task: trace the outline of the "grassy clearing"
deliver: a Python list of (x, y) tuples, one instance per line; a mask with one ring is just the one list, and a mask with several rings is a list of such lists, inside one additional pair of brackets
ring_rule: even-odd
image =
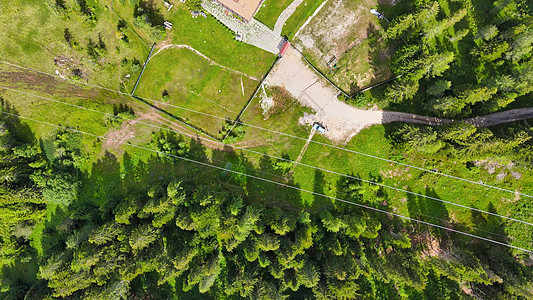
[(281, 14), (294, 0), (265, 0), (256, 14), (255, 18), (271, 28), (274, 28), (275, 24), (277, 20)]
[(282, 35), (286, 36), (290, 39), (292, 39), (298, 30), (316, 10), (325, 0), (304, 0), (302, 4), (298, 7), (294, 13), (287, 21), (282, 31)]
[[(241, 119), (242, 122), (267, 129), (275, 131), (302, 137), (307, 137), (311, 126), (303, 126), (298, 123), (298, 119), (306, 112), (310, 112), (308, 108), (301, 107), (297, 101), (284, 92), (280, 92), (267, 89), (268, 96), (272, 96), (275, 104), (271, 109), (267, 119), (265, 120), (264, 110), (261, 106), (261, 102), (263, 95), (262, 91), (254, 98), (250, 106)], [(254, 150), (266, 153), (270, 155), (281, 156), (286, 153), (291, 160), (296, 159), (305, 141), (279, 135), (262, 129), (245, 126), (246, 130), (246, 135), (242, 143), (246, 145), (255, 145)]]
[(294, 40), (295, 45), (303, 51), (306, 56), (318, 69), (346, 92), (353, 93), (361, 88), (390, 78), (389, 61), (392, 54), (383, 36), (384, 31), (381, 26), (379, 20), (369, 12), (370, 8), (377, 7), (377, 1), (373, 0), (344, 1), (332, 0), (325, 5), (322, 9)]
[[(527, 198), (517, 197), (513, 194), (454, 179), (441, 176), (351, 153), (311, 143), (302, 162), (344, 174), (350, 174), (368, 180), (374, 180), (392, 187), (411, 191), (455, 203), (488, 211), (493, 210), (499, 214), (531, 222), (533, 218), (525, 212), (530, 210), (526, 204)], [(387, 126), (377, 125), (362, 131), (347, 144), (346, 148), (364, 153), (440, 171), (454, 176), (518, 191), (527, 194), (533, 194), (533, 172), (525, 167), (518, 167), (514, 170), (522, 174), (520, 181), (509, 175), (502, 180), (497, 179), (498, 173), (507, 171), (504, 165), (492, 174), (482, 167), (471, 167), (453, 162), (441, 157), (430, 161), (416, 155), (393, 150), (393, 145), (387, 136), (389, 130)], [(477, 224), (470, 210), (425, 198), (417, 197), (390, 189), (383, 189), (389, 196), (389, 203), (394, 212), (415, 218), (424, 218), (431, 222), (442, 222), (438, 219), (444, 218), (470, 226)], [(316, 171), (307, 167), (297, 166), (294, 173), (294, 182), (307, 190), (323, 193), (331, 197), (343, 197), (337, 189), (337, 183), (343, 177), (334, 174)], [(528, 226), (514, 222), (507, 222), (508, 227), (506, 231), (514, 245), (528, 247), (532, 237)], [(308, 193), (302, 193), (302, 202), (318, 210), (330, 203), (327, 199), (316, 197)], [(315, 135), (314, 141), (329, 143), (321, 135)], [(425, 208), (414, 211), (413, 206)]]
[(235, 34), (229, 30), (212, 16), (193, 18), (184, 4), (178, 3), (169, 13), (165, 13), (174, 26), (169, 35), (170, 40), (175, 44), (184, 44), (189, 45), (220, 64), (258, 78), (260, 78), (268, 71), (275, 59), (275, 55), (262, 50), (254, 46), (235, 41)]
[(266, 73), (275, 59), (275, 55), (267, 52), (255, 47), (235, 40), (235, 34), (228, 29), (212, 16), (205, 18), (201, 16), (193, 18), (187, 6), (183, 3), (176, 1), (173, 8), (169, 11), (164, 7), (163, 1), (154, 2), (158, 14), (162, 15), (164, 19), (173, 23), (173, 29), (169, 31), (165, 31), (163, 35), (155, 37), (145, 30), (134, 25), (134, 20), (133, 16), (134, 8), (133, 1), (122, 1), (114, 0), (114, 8), (116, 12), (129, 23), (134, 30), (149, 44), (162, 42), (189, 45), (220, 64), (230, 68), (235, 69), (250, 75), (260, 78)]
[[(0, 46), (3, 50), (3, 59), (51, 73), (58, 71), (65, 76), (75, 78), (73, 70), (78, 68), (82, 73), (82, 79), (114, 89), (121, 88), (128, 91), (140, 68), (131, 66), (134, 60), (143, 61), (149, 50), (147, 46), (134, 37), (134, 33), (127, 29), (123, 30), (128, 42), (123, 39), (117, 38), (117, 30), (118, 18), (108, 10), (106, 4), (89, 1), (89, 5), (93, 8), (95, 20), (89, 19), (80, 12), (77, 2), (73, 0), (66, 1), (67, 10), (58, 10), (55, 6), (55, 1), (50, 0), (40, 1), (17, 0), (0, 3), (0, 24), (4, 33), (0, 36)], [(99, 56), (96, 60), (88, 54), (89, 39), (98, 44), (100, 36), (105, 45), (105, 49), (98, 49)], [(67, 27), (71, 35), (71, 46), (66, 40), (64, 36)], [(60, 63), (55, 63), (54, 59), (59, 59)]]
[[(150, 62), (147, 67), (137, 91), (137, 95), (151, 99), (163, 100), (167, 97), (162, 97), (164, 90), (168, 92), (168, 103), (174, 105), (187, 108), (222, 117), (226, 117), (231, 120), (236, 118), (254, 92), (258, 82), (228, 70), (212, 65), (209, 61), (189, 49), (167, 49), (155, 56)], [(192, 112), (185, 111), (169, 106), (161, 107), (165, 110), (185, 119), (194, 125), (199, 127), (213, 135), (218, 135), (225, 121), (212, 118)]]
[[(376, 159), (317, 144), (311, 143), (301, 163), (315, 166), (344, 174), (350, 174), (368, 180), (375, 180), (389, 186), (410, 191), (451, 202), (472, 207), (531, 222), (533, 218), (526, 213), (530, 211), (527, 198), (517, 197), (511, 193), (425, 172)], [(393, 125), (378, 125), (364, 130), (353, 138), (345, 147), (348, 149), (429, 169), (434, 169), (450, 175), (529, 194), (533, 194), (533, 172), (525, 166), (515, 166), (512, 170), (521, 174), (522, 179), (515, 179), (503, 163), (493, 174), (485, 166), (477, 167), (450, 160), (446, 153), (430, 158), (397, 147), (389, 136), (395, 130)], [(387, 201), (393, 212), (440, 224), (447, 220), (473, 227), (479, 222), (470, 210), (421, 197), (412, 196), (407, 193), (384, 188), (383, 192), (389, 196)], [(308, 127), (297, 125), (298, 118), (307, 110), (290, 101), (283, 105), (286, 111), (264, 120), (263, 111), (259, 103), (261, 97), (257, 97), (243, 118), (244, 122), (304, 137), (308, 135)], [(326, 194), (331, 197), (345, 197), (338, 189), (338, 182), (344, 177), (302, 166), (296, 166), (291, 183), (304, 189)], [(305, 141), (283, 137), (257, 129), (247, 129), (247, 133), (257, 140), (273, 140), (277, 141), (266, 147), (259, 147), (255, 150), (278, 156), (286, 152), (293, 161), (297, 157)], [(504, 222), (506, 232), (510, 237), (510, 242), (517, 246), (530, 247), (532, 237), (530, 229), (522, 224), (514, 222)], [(300, 196), (301, 204), (319, 210), (331, 204), (330, 200), (303, 192)], [(317, 133), (313, 140), (328, 144), (331, 142)], [(498, 179), (498, 174), (507, 173), (504, 179)], [(485, 236), (486, 232), (479, 231), (475, 233)], [(466, 230), (461, 225), (458, 230)]]
[(362, 41), (359, 45), (355, 46), (344, 55), (338, 62), (338, 69), (323, 69), (324, 74), (340, 87), (351, 94), (356, 92), (362, 88), (382, 81), (391, 77), (391, 72), (389, 68), (390, 64), (390, 54), (383, 51), (375, 50), (385, 47), (382, 41), (375, 37), (372, 38)]

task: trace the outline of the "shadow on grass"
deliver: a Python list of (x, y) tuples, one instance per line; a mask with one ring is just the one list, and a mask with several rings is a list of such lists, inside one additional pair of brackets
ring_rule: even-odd
[[(444, 203), (423, 197), (410, 194), (406, 194), (407, 201), (407, 205), (410, 217), (415, 219), (445, 227), (451, 227), (450, 217), (447, 209)], [(449, 237), (446, 231), (442, 229), (418, 223), (413, 222), (413, 225), (416, 230), (418, 235), (423, 236), (419, 233), (425, 233), (430, 234), (438, 238), (440, 244), (447, 244)], [(435, 198), (440, 198), (438, 194), (432, 189), (427, 188), (424, 195)]]
[(5, 121), (3, 126), (5, 126), (4, 128), (0, 128), (0, 133), (7, 130), (17, 143), (15, 146), (19, 143), (26, 143), (30, 144), (36, 141), (36, 138), (29, 125), (20, 122), (19, 118), (15, 116), (9, 115), (10, 114), (18, 115), (19, 113), (11, 104), (2, 97), (0, 97), (0, 110), (8, 114), (2, 114), (1, 119)]

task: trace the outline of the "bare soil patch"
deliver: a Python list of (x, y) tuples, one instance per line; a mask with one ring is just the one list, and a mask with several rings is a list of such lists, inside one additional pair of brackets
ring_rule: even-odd
[(67, 83), (53, 76), (32, 72), (18, 71), (9, 72), (0, 72), (0, 85), (12, 88), (24, 88), (31, 87), (31, 89), (63, 97), (73, 97), (85, 99), (94, 99), (102, 96), (102, 90), (98, 89), (88, 89), (82, 88), (78, 85)]
[(314, 122), (321, 122), (328, 130), (325, 134), (328, 138), (338, 143), (342, 143), (347, 141), (362, 129), (375, 124), (380, 124), (382, 120), (382, 112), (378, 110), (364, 110), (353, 107), (337, 99), (338, 91), (321, 77), (303, 61), (302, 57), (299, 52), (291, 48), (273, 69), (266, 81), (266, 85), (282, 87), (302, 104), (312, 109), (317, 113), (314, 115), (308, 115), (304, 122), (311, 125)]
[(314, 64), (336, 84), (346, 91), (353, 91), (364, 86), (389, 78), (390, 74), (388, 63), (391, 53), (385, 45), (385, 41), (381, 36), (383, 31), (380, 26), (377, 18), (368, 11), (377, 6), (377, 0), (360, 0), (354, 1), (330, 0), (325, 6), (297, 36), (294, 42)]

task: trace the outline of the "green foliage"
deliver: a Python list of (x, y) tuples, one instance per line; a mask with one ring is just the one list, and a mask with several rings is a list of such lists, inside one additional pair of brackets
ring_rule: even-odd
[(104, 56), (107, 52), (106, 46), (101, 33), (99, 33), (98, 38), (98, 42), (94, 42), (91, 38), (88, 39), (87, 50), (88, 54), (94, 61), (98, 61), (98, 59), (102, 56)]
[(59, 10), (63, 11), (67, 9), (67, 7), (65, 1), (66, 0), (55, 0), (55, 7)]
[(497, 27), (496, 26), (491, 24), (492, 25), (488, 25), (480, 29), (477, 34), (475, 39), (478, 40), (488, 41), (492, 39), (497, 36), (499, 32)]
[(85, 159), (82, 154), (79, 143), (79, 136), (68, 131), (61, 131), (56, 134), (52, 141), (53, 146), (47, 154), (49, 157), (49, 166), (46, 170), (41, 170), (30, 176), (33, 181), (41, 188), (44, 199), (49, 203), (65, 207), (77, 199), (78, 191), (81, 184), (80, 177), (80, 167), (83, 163)]
[(189, 150), (189, 145), (185, 142), (181, 136), (177, 136), (174, 132), (160, 132), (153, 135), (153, 143), (156, 149), (160, 151), (159, 156), (164, 159), (171, 161), (177, 160), (178, 159), (164, 154), (164, 153), (176, 156), (186, 157)]
[(65, 28), (64, 33), (64, 38), (68, 45), (72, 47), (73, 43), (74, 43), (72, 34), (71, 33), (68, 28)]
[(86, 0), (77, 0), (77, 4), (79, 5), (80, 12), (88, 19), (92, 20), (96, 19), (96, 17), (92, 8), (88, 5)]
[(525, 60), (531, 57), (533, 52), (533, 30), (530, 25), (529, 28), (525, 29), (524, 30), (525, 24), (515, 29), (515, 33), (522, 31), (522, 32), (518, 34), (515, 40), (511, 46), (511, 51), (508, 52), (506, 58), (510, 59), (514, 62), (518, 62), (522, 60)]
[(283, 153), (281, 157), (283, 159), (278, 159), (274, 162), (273, 167), (274, 170), (277, 170), (283, 172), (281, 173), (286, 173), (292, 168), (293, 164), (290, 160), (290, 158), (288, 154), (287, 153)]
[(446, 91), (450, 89), (452, 85), (450, 81), (442, 80), (437, 80), (429, 89), (428, 87), (427, 93), (431, 95), (436, 97), (440, 97), (443, 96)]
[[(28, 142), (20, 133), (24, 126), (16, 118), (1, 114), (0, 119), (0, 298), (16, 298), (18, 293), (27, 282), (21, 276), (16, 274), (21, 270), (34, 268), (30, 263), (34, 251), (31, 246), (36, 225), (42, 222), (45, 218), (44, 203), (41, 191), (30, 178), (34, 174), (40, 172), (45, 168), (46, 164), (40, 151), (33, 141)], [(0, 111), (10, 112), (11, 109), (0, 96)], [(18, 271), (10, 272), (11, 267)]]
[(410, 125), (405, 125), (401, 132), (407, 142), (412, 149), (426, 154), (433, 154), (440, 150), (440, 149), (444, 147), (445, 143), (438, 138), (438, 133), (428, 128), (423, 129)]
[[(515, 294), (528, 285), (519, 279), (513, 284), (501, 280), (510, 276), (497, 271), (497, 265), (486, 265), (485, 258), (472, 252), (460, 252), (469, 243), (451, 239), (438, 245), (449, 254), (443, 258), (420, 259), (424, 247), (419, 238), (411, 240), (407, 225), (395, 218), (378, 217), (371, 212), (339, 202), (321, 211), (307, 211), (300, 207), (284, 207), (257, 201), (242, 188), (231, 185), (232, 193), (224, 186), (206, 181), (190, 181), (187, 177), (173, 174), (171, 178), (156, 179), (149, 186), (123, 182), (127, 196), (98, 207), (84, 207), (83, 212), (95, 211), (97, 218), (72, 219), (75, 225), (62, 228), (55, 252), (45, 253), (39, 268), (40, 283), (48, 287), (38, 292), (41, 299), (47, 296), (82, 298), (123, 298), (138, 293), (139, 282), (153, 282), (142, 287), (149, 294), (166, 291), (170, 283), (181, 282), (175, 287), (189, 293), (195, 291), (215, 297), (241, 297), (286, 298), (296, 291), (307, 297), (349, 299), (362, 295), (386, 295), (392, 299), (406, 293), (427, 293), (435, 287), (434, 278), (427, 275), (431, 272), (445, 282), (457, 282), (462, 285), (506, 283)], [(493, 138), (466, 125), (450, 125), (438, 131), (414, 128), (405, 128), (410, 148), (426, 153), (436, 152), (435, 134), (457, 147), (479, 147), (468, 144), (473, 136), (484, 143)], [(347, 179), (338, 182), (339, 198), (378, 207), (387, 201), (387, 194), (378, 186)], [(49, 154), (56, 173), (74, 166), (82, 155), (72, 142), (76, 135), (58, 133)], [(154, 134), (154, 144), (168, 145), (165, 149), (172, 152), (181, 142), (162, 133)], [(496, 143), (495, 147), (503, 147), (504, 142), (514, 148), (528, 140), (518, 134), (510, 140)], [(35, 150), (30, 147), (17, 147), (13, 153), (25, 159), (34, 157)], [(176, 165), (180, 163), (155, 156), (156, 163)], [(453, 293), (462, 294), (458, 284), (445, 286)], [(76, 217), (82, 207), (70, 205), (67, 209)], [(17, 256), (19, 249), (4, 247), (15, 251), (5, 252), (6, 256)], [(402, 290), (382, 289), (384, 285), (402, 286)], [(146, 174), (153, 170), (153, 165), (145, 164)], [(169, 289), (165, 297), (176, 294)], [(25, 233), (24, 228), (13, 232)], [(191, 155), (189, 147), (184, 155)], [(13, 266), (12, 262), (5, 265), (9, 268)], [(6, 208), (0, 205), (0, 213)], [(507, 274), (516, 274), (509, 269)], [(136, 170), (136, 176), (143, 172)]]
[[(483, 114), (497, 111), (509, 105), (521, 96), (529, 93), (532, 89), (524, 89), (523, 76), (519, 75), (521, 71), (529, 68), (516, 63), (529, 60), (533, 45), (530, 14), (521, 1), (511, 1), (499, 2), (486, 14), (479, 12), (486, 7), (494, 5), (483, 2), (474, 4), (469, 0), (465, 0), (453, 6), (446, 2), (432, 2), (426, 1), (417, 4), (413, 11), (393, 19), (387, 31), (389, 39), (402, 38), (405, 43), (393, 57), (393, 69), (400, 77), (398, 81), (387, 88), (382, 103), (415, 104), (421, 112), (435, 112), (444, 117), (465, 117), (471, 114)], [(464, 88), (456, 88), (466, 84), (472, 86), (467, 93)], [(486, 103), (482, 109), (478, 107), (480, 102)], [(421, 84), (429, 89), (418, 89)], [(531, 87), (531, 77), (527, 76), (529, 84)], [(451, 86), (457, 87), (450, 91)], [(438, 9), (442, 6), (442, 12)]]
[(163, 26), (165, 20), (163, 15), (157, 7), (153, 0), (141, 0), (135, 4), (134, 13), (134, 22), (133, 20), (134, 25), (145, 30), (146, 32), (150, 34), (153, 39), (158, 40), (162, 39), (167, 35)]
[(241, 139), (245, 134), (245, 127), (243, 124), (239, 123), (234, 124), (236, 123), (234, 121), (227, 119), (223, 125), (222, 129), (218, 132), (221, 136), (226, 137), (224, 141), (224, 142), (229, 143), (234, 143)]
[(185, 3), (190, 11), (198, 11), (202, 10), (202, 6), (201, 5), (202, 1), (200, 0), (185, 0)]
[(403, 80), (401, 82), (395, 83), (392, 87), (388, 88), (385, 95), (388, 100), (393, 103), (399, 103), (411, 99), (415, 96), (419, 89), (419, 85), (417, 81)]

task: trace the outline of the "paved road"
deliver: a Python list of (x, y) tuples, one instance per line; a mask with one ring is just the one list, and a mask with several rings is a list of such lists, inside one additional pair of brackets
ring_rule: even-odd
[(462, 122), (474, 125), (476, 127), (489, 127), (512, 122), (533, 118), (533, 108), (523, 108), (521, 109), (515, 109), (507, 111), (499, 112), (483, 116), (461, 120), (448, 119), (422, 116), (418, 115), (405, 113), (384, 111), (383, 114), (383, 123), (400, 122), (413, 123), (434, 126), (445, 124), (458, 123)]

